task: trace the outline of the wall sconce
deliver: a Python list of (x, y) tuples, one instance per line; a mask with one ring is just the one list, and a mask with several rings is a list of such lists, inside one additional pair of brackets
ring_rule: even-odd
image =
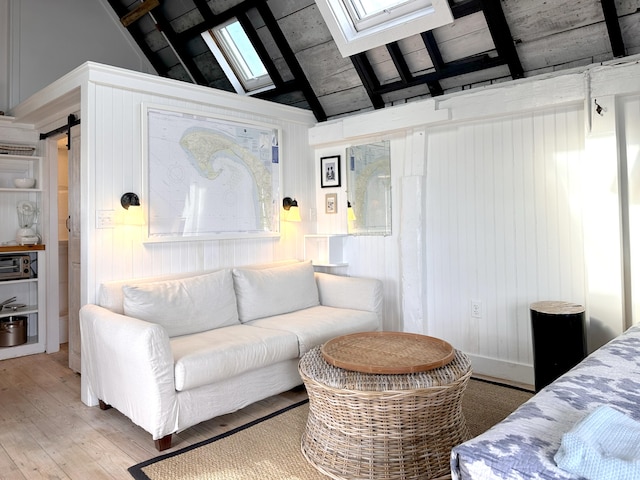
[(283, 199), (283, 206), (284, 210), (288, 212), (286, 216), (285, 220), (299, 222), (301, 221), (301, 218), (299, 210), (297, 201), (288, 196)]
[(137, 194), (131, 192), (127, 192), (121, 196), (121, 205), (126, 210), (123, 223), (126, 225), (143, 225), (144, 221), (143, 214), (139, 198)]
[(352, 206), (350, 201), (348, 201), (348, 205), (347, 212), (348, 221), (355, 221), (357, 217), (356, 218), (355, 212)]
[(121, 204), (124, 209), (129, 210), (130, 206), (137, 207), (141, 207), (140, 203), (139, 198), (135, 193), (129, 192), (124, 194), (123, 194), (121, 198)]

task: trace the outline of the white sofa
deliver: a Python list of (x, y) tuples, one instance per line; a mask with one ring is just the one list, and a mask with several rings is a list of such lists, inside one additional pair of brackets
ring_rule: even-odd
[(338, 335), (382, 329), (382, 285), (379, 280), (315, 273), (310, 262), (283, 263), (105, 283), (101, 285), (98, 305), (84, 305), (80, 311), (82, 358), (81, 375), (83, 402), (89, 406), (114, 407), (151, 434), (159, 451), (169, 448), (173, 434), (208, 419), (235, 411), (261, 399), (283, 392), (302, 384), (297, 368), (299, 358), (310, 349)]

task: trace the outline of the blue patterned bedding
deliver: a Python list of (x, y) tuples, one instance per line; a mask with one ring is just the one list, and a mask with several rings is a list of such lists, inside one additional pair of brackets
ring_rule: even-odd
[(584, 479), (559, 468), (553, 458), (560, 446), (563, 434), (569, 431), (581, 420), (601, 405), (610, 405), (636, 421), (640, 421), (640, 325), (636, 325), (593, 353), (571, 370), (538, 393), (504, 420), (486, 432), (454, 448), (451, 457), (452, 480), (489, 480), (502, 479), (511, 480)]

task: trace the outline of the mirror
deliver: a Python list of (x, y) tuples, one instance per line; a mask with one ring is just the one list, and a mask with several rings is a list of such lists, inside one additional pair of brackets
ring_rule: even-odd
[(349, 215), (348, 228), (348, 233), (354, 235), (391, 235), (391, 183), (390, 160), (390, 142), (386, 140), (380, 142), (356, 146), (348, 147), (346, 156), (348, 164), (347, 175), (348, 200), (353, 210), (353, 216)]

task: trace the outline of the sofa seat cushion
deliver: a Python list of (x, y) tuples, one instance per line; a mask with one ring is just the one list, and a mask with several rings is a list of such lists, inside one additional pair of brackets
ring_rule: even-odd
[(185, 278), (123, 286), (125, 315), (162, 325), (167, 331), (169, 337), (192, 334), (212, 329), (239, 324), (236, 300), (231, 271), (227, 269), (216, 272)]
[(233, 275), (235, 290), (237, 298), (239, 319), (243, 323), (253, 320), (295, 311), (313, 306), (319, 305), (319, 296), (312, 263), (307, 261), (269, 268), (260, 269), (248, 268), (233, 268)]
[(282, 330), (295, 334), (299, 343), (299, 357), (315, 346), (320, 345), (335, 337), (347, 334), (379, 330), (379, 322), (376, 313), (360, 310), (320, 306), (316, 306), (298, 311), (256, 320), (246, 323), (249, 325), (266, 329)]
[(190, 335), (175, 337), (170, 340), (175, 366), (175, 387), (179, 392), (209, 384), (249, 371), (294, 358), (298, 357), (298, 341), (296, 336), (290, 332), (257, 328), (245, 325), (234, 325)]

